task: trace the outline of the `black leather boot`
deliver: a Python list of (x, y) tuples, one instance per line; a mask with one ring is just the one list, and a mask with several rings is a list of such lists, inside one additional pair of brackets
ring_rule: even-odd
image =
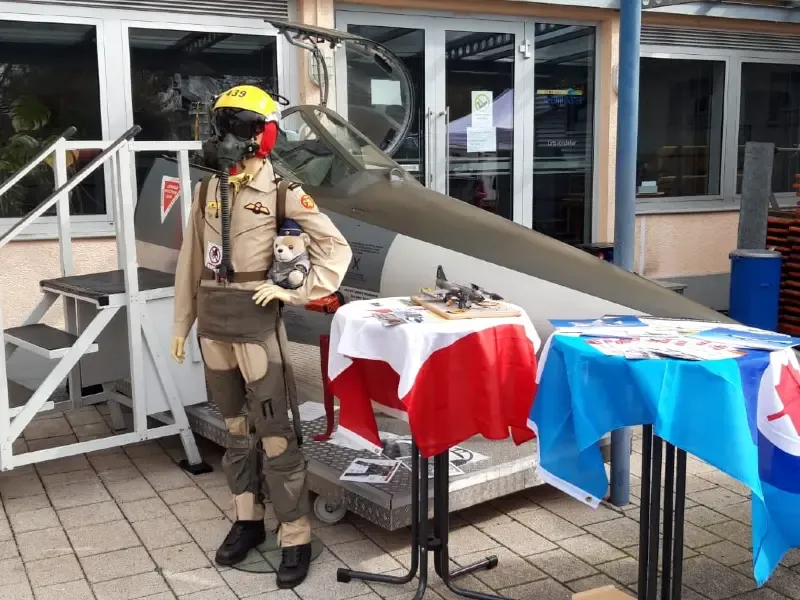
[(282, 561), (279, 567), (276, 578), (279, 589), (288, 589), (293, 588), (301, 584), (305, 579), (308, 573), (310, 565), (312, 552), (311, 543), (295, 546), (291, 546), (282, 548)]
[(264, 520), (256, 521), (236, 521), (215, 555), (215, 562), (220, 565), (227, 566), (232, 566), (244, 560), (250, 550), (265, 542), (266, 536)]

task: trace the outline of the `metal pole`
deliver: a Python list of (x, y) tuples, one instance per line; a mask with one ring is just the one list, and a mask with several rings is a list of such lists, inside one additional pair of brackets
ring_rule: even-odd
[[(638, 132), (639, 76), (641, 19), (641, 0), (621, 0), (619, 46), (617, 144), (616, 169), (615, 236), (614, 261), (616, 265), (629, 271), (634, 270), (637, 139)], [(611, 470), (610, 497), (612, 504), (619, 506), (628, 504), (630, 495), (630, 465), (631, 431), (629, 427), (611, 432)]]

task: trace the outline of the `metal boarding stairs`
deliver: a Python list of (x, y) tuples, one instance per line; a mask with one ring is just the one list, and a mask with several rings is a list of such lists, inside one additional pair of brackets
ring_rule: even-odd
[[(150, 272), (149, 276), (162, 275), (155, 285), (140, 285), (148, 276), (137, 265), (134, 223), (135, 189), (134, 152), (169, 152), (177, 154), (178, 161), (183, 225), (188, 221), (191, 195), (189, 152), (200, 149), (200, 142), (133, 142), (141, 127), (133, 126), (114, 141), (69, 141), (76, 130), (71, 127), (0, 187), (0, 197), (49, 156), (54, 154), (55, 191), (33, 210), (0, 236), (0, 250), (55, 206), (57, 217), (61, 277), (40, 282), (42, 297), (20, 326), (4, 330), (2, 312), (0, 308), (0, 340), (5, 348), (0, 360), (0, 472), (24, 465), (179, 434), (187, 458), (181, 465), (195, 474), (211, 470), (202, 461), (175, 381), (166, 365), (167, 356), (163, 344), (157, 343), (158, 325), (149, 318), (144, 304), (166, 289), (171, 293), (174, 281), (164, 273)], [(69, 209), (69, 193), (102, 165), (110, 175), (112, 192), (109, 196), (114, 216), (118, 271), (94, 276), (104, 278), (105, 292), (100, 294), (77, 285), (82, 276), (73, 275), (72, 239)], [(15, 455), (11, 447), (38, 413), (56, 408), (52, 396), (66, 378), (69, 389), (68, 409), (108, 400), (115, 435)], [(129, 360), (130, 394), (124, 397), (111, 385), (102, 384), (102, 392), (83, 396), (78, 364), (83, 357), (99, 351), (98, 337), (121, 311), (127, 314), (115, 322), (127, 324), (127, 352)], [(7, 362), (19, 348), (57, 363), (34, 391), (8, 379)], [(145, 359), (167, 399), (168, 418), (158, 418), (164, 425), (148, 428), (148, 417), (154, 413), (147, 405)], [(70, 178), (68, 174), (66, 152), (72, 150), (102, 150), (99, 154)], [(66, 331), (39, 322), (60, 297), (63, 301)], [(130, 406), (133, 416), (133, 432), (118, 433), (126, 427), (119, 404)], [(80, 305), (92, 305), (91, 317), (79, 325)]]

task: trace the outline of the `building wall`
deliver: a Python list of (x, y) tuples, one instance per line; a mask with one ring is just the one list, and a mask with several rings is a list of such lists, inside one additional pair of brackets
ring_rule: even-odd
[[(0, 251), (0, 263), (3, 267), (0, 271), (0, 297), (2, 301), (3, 325), (9, 327), (20, 325), (26, 316), (36, 305), (41, 297), (39, 283), (43, 279), (61, 276), (58, 241), (53, 240), (45, 241), (14, 241)], [(75, 239), (73, 245), (74, 274), (83, 274), (107, 271), (116, 269), (116, 245), (113, 239), (101, 238), (99, 239)], [(63, 326), (63, 315), (62, 304), (57, 301), (43, 322), (56, 326)]]
[[(479, 0), (345, 0), (342, 4), (370, 7), (399, 7), (410, 10), (445, 12), (452, 14), (495, 14), (597, 22), (599, 41), (597, 96), (598, 117), (596, 131), (599, 151), (595, 159), (597, 214), (597, 241), (613, 241), (617, 103), (612, 80), (613, 67), (618, 63), (619, 19), (616, 11), (518, 1), (494, 0), (490, 3)], [(636, 268), (643, 276), (685, 281), (690, 284), (689, 295), (704, 301), (708, 286), (702, 280), (714, 281), (713, 286), (724, 286), (729, 267), (728, 252), (735, 247), (739, 213), (725, 212), (638, 215), (637, 220)], [(4, 267), (0, 273), (0, 296), (5, 326), (17, 325), (36, 304), (39, 296), (38, 280), (59, 275), (58, 246), (56, 240), (15, 242), (0, 251), (0, 260)], [(784, 34), (800, 34), (800, 25), (674, 15), (645, 11), (643, 23), (675, 26), (756, 31)], [(112, 238), (74, 240), (75, 273), (115, 269), (117, 252)], [(296, 0), (295, 18), (302, 22), (328, 27), (334, 26), (335, 4), (333, 0)], [(299, 54), (297, 84), (301, 101), (312, 103), (318, 100), (318, 89), (309, 79), (306, 53), (290, 49)], [(61, 320), (60, 306), (55, 306), (48, 322), (57, 323)], [(717, 288), (711, 295), (718, 299), (724, 296)], [(698, 295), (692, 292), (691, 287), (704, 290)], [(337, 94), (332, 89), (330, 96), (332, 104)]]
[[(738, 211), (688, 213), (637, 215), (636, 269), (644, 276), (682, 282), (688, 285), (686, 294), (696, 300), (718, 309), (727, 309), (730, 264), (728, 254), (736, 247), (739, 218)], [(800, 34), (800, 25), (667, 14), (656, 11), (644, 11), (643, 24), (695, 28), (701, 28), (770, 33), (784, 35)], [(613, 241), (613, 222), (606, 238)], [(611, 205), (610, 194), (604, 201)]]

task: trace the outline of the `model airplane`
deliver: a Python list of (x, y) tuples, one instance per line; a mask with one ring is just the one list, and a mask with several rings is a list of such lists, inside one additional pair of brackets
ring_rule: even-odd
[(504, 299), (497, 294), (491, 293), (474, 284), (468, 286), (450, 282), (445, 275), (443, 268), (440, 264), (437, 269), (436, 280), (436, 291), (444, 292), (442, 300), (449, 306), (456, 305), (458, 309), (465, 310), (471, 308), (473, 303), (479, 304), (488, 300), (498, 301)]
[[(379, 44), (349, 33), (275, 21), (270, 23), (292, 43), (308, 50), (321, 42), (336, 48), (336, 61), (347, 59), (346, 84), (340, 87), (339, 105), (363, 132), (326, 106), (326, 92), (320, 105), (290, 107), (282, 113), (283, 133), (270, 157), (279, 175), (300, 183), (349, 241), (355, 258), (340, 290), (347, 299), (406, 296), (408, 291), (428, 287), (433, 270), (455, 295), (471, 300), (479, 295), (492, 297), (480, 288), (454, 285), (444, 277), (444, 269), (456, 280), (480, 281), (526, 311), (542, 338), (553, 330), (548, 319), (592, 319), (608, 315), (647, 315), (731, 322), (727, 317), (653, 282), (601, 260), (585, 252), (479, 208), (424, 187), (389, 156), (406, 138), (416, 111), (411, 77), (400, 59)], [(181, 211), (178, 207), (162, 218), (160, 202), (164, 177), (178, 177), (177, 161), (157, 158), (143, 185), (136, 215), (137, 247), (140, 266), (173, 272), (181, 240)], [(290, 340), (314, 345), (330, 328), (331, 316), (294, 307), (285, 313)], [(390, 118), (383, 107), (372, 105), (370, 86), (377, 79), (393, 82), (397, 102)], [(207, 171), (192, 167), (192, 181), (197, 182)]]

